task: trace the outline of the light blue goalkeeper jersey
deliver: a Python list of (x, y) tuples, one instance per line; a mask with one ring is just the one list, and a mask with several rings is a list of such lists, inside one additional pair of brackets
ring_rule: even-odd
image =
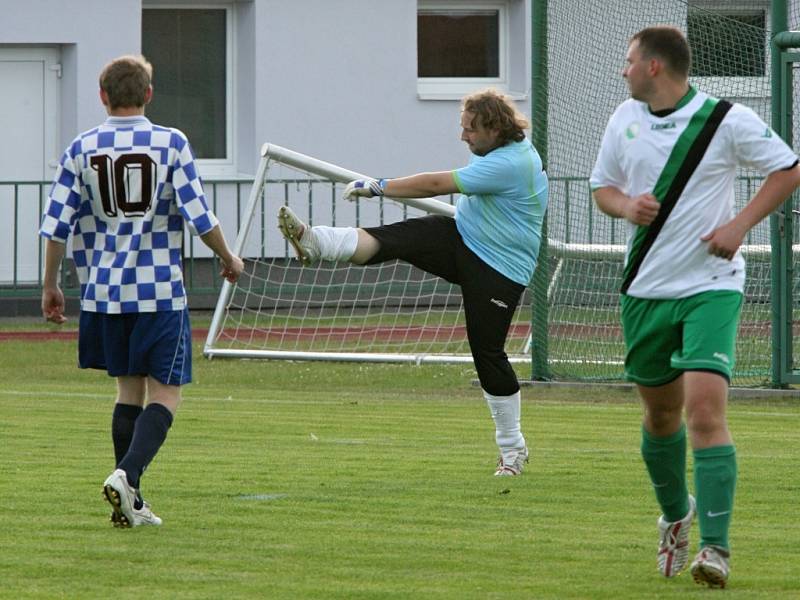
[(466, 246), (493, 268), (515, 282), (528, 286), (535, 269), (540, 245), (542, 225), (548, 199), (548, 181), (539, 154), (528, 139), (517, 142), (511, 142), (490, 152), (484, 156), (473, 156), (469, 165), (453, 172), (454, 181), (462, 194), (456, 205), (456, 224)]

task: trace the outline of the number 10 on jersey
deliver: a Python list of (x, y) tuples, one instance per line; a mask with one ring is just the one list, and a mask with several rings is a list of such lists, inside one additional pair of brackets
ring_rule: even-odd
[(121, 154), (115, 159), (107, 155), (101, 154), (92, 156), (90, 160), (91, 168), (97, 172), (98, 187), (92, 192), (99, 192), (104, 212), (110, 217), (117, 217), (120, 210), (127, 217), (143, 216), (151, 206), (156, 178), (156, 165), (149, 155), (140, 153)]

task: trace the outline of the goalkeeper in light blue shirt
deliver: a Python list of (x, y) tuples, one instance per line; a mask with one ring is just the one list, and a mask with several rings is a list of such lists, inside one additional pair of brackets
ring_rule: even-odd
[(517, 378), (503, 348), (516, 307), (535, 270), (549, 186), (537, 151), (524, 135), (529, 123), (508, 98), (490, 89), (465, 97), (461, 109), (461, 137), (473, 154), (469, 165), (454, 171), (428, 172), (392, 180), (353, 180), (344, 190), (345, 199), (386, 195), (397, 198), (416, 198), (461, 193), (454, 217), (431, 215), (382, 226), (363, 228), (319, 226), (308, 228), (286, 205), (278, 213), (278, 227), (305, 266), (320, 260), (345, 260), (361, 266), (399, 259), (461, 286), (469, 344), (481, 385), (495, 424), (495, 437), (500, 453), (495, 476), (519, 476), (530, 452), (520, 426), (520, 390)]

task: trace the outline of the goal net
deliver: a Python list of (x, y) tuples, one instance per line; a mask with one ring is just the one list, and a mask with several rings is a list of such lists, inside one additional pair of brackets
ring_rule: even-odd
[[(586, 0), (580, 3), (549, 0), (546, 18), (535, 17), (533, 26), (534, 72), (532, 96), (534, 139), (545, 159), (551, 186), (545, 236), (535, 279), (525, 294), (511, 328), (506, 350), (513, 362), (527, 363), (517, 369), (517, 375), (566, 380), (611, 381), (622, 379), (624, 350), (619, 314), (619, 292), (625, 245), (625, 224), (599, 213), (592, 200), (588, 180), (608, 116), (629, 94), (621, 75), (629, 36), (649, 24), (673, 24), (686, 32), (695, 57), (690, 83), (710, 94), (748, 105), (770, 124), (768, 9), (761, 4), (743, 5), (696, 1)], [(387, 200), (347, 202), (340, 199), (344, 183), (362, 175), (267, 144), (237, 241), (237, 251), (246, 258), (247, 271), (236, 286), (223, 286), (205, 348), (206, 355), (330, 360), (470, 361), (458, 288), (399, 261), (366, 267), (326, 262), (303, 269), (275, 227), (277, 209), (285, 203), (311, 225), (373, 226), (431, 212), (452, 213), (453, 198), (444, 202), (422, 201), (412, 207)], [(770, 228), (766, 220), (749, 233), (743, 249), (749, 267), (733, 382), (736, 386), (769, 384), (771, 368)], [(740, 209), (763, 183), (759, 173), (742, 169), (737, 179), (737, 204)]]
[[(246, 258), (246, 270), (236, 285), (223, 285), (204, 351), (209, 356), (355, 361), (430, 362), (470, 362), (471, 358), (462, 312), (460, 288), (398, 260), (368, 266), (322, 261), (310, 267), (303, 267), (276, 228), (278, 208), (287, 204), (309, 225), (373, 226), (431, 213), (453, 215), (453, 204), (432, 199), (406, 200), (402, 203), (385, 199), (342, 201), (343, 184), (365, 176), (269, 143), (262, 148), (262, 161), (249, 199), (234, 250)], [(506, 351), (513, 362), (527, 361), (530, 330), (530, 302), (526, 295), (511, 327)]]
[[(619, 312), (619, 287), (621, 280), (625, 224), (599, 213), (593, 202), (588, 180), (607, 120), (617, 106), (630, 96), (622, 74), (628, 42), (633, 33), (652, 24), (676, 25), (686, 34), (694, 55), (690, 83), (702, 91), (751, 107), (767, 124), (771, 124), (769, 3), (737, 3), (670, 0), (658, 2), (636, 0), (567, 2), (547, 1), (547, 18), (534, 33), (533, 44), (545, 44), (544, 67), (534, 79), (534, 87), (546, 94), (546, 140), (544, 149), (551, 186), (547, 226), (548, 245), (538, 267), (537, 280), (548, 287), (546, 375), (555, 379), (614, 380), (622, 378), (624, 351)], [(737, 358), (732, 384), (742, 386), (769, 385), (771, 372), (770, 226), (767, 219), (749, 233), (742, 249), (747, 262), (747, 283), (736, 352)], [(744, 169), (738, 172), (736, 187), (737, 211), (751, 198), (763, 181), (759, 173)]]

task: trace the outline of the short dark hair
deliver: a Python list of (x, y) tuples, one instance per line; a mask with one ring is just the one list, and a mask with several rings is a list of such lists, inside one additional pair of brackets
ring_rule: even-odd
[(142, 56), (127, 55), (117, 58), (106, 65), (99, 77), (100, 88), (107, 94), (109, 106), (112, 110), (118, 108), (141, 107), (145, 105), (146, 93), (151, 84), (152, 74), (152, 65)]
[(521, 142), (525, 137), (525, 129), (529, 128), (529, 124), (525, 116), (517, 110), (513, 102), (506, 96), (492, 89), (487, 89), (468, 96), (462, 100), (462, 112), (468, 112), (474, 115), (472, 124), (474, 127), (476, 118), (485, 129), (495, 129), (499, 130), (498, 143), (504, 145), (511, 141)]
[(645, 58), (657, 58), (663, 61), (667, 68), (672, 74), (687, 78), (691, 65), (691, 51), (685, 36), (678, 28), (670, 26), (653, 26), (641, 30), (631, 38), (630, 42), (638, 41), (640, 50)]

